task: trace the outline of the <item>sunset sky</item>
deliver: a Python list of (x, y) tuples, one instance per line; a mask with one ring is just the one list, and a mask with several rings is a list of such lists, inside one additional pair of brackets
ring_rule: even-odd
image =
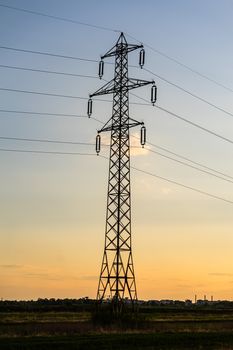
[[(228, 139), (224, 140), (193, 126), (155, 107), (135, 104), (143, 101), (130, 95), (130, 116), (145, 123), (149, 142), (227, 175), (220, 175), (223, 179), (196, 170), (144, 149), (133, 148), (131, 162), (134, 167), (226, 200), (213, 198), (133, 169), (131, 173), (132, 203), (132, 231), (134, 264), (139, 299), (194, 299), (195, 294), (200, 298), (233, 299), (233, 161), (233, 69), (232, 22), (233, 2), (229, 0), (145, 0), (91, 1), (77, 0), (42, 0), (38, 1), (20, 0), (1, 0), (0, 4), (30, 10), (78, 21), (73, 23), (0, 6), (0, 163), (0, 299), (68, 298), (95, 297), (103, 252), (108, 172), (108, 161), (95, 155), (95, 146), (18, 141), (2, 139), (6, 137), (66, 141), (94, 144), (99, 123), (95, 118), (104, 123), (111, 115), (111, 103), (99, 101), (93, 103), (93, 119), (86, 118), (87, 101), (83, 99), (38, 95), (2, 90), (9, 89), (40, 92), (62, 95), (87, 97), (105, 83), (98, 79), (98, 63), (94, 62), (115, 44), (120, 30), (124, 32), (129, 43), (144, 43), (146, 52), (145, 68), (220, 108), (215, 108), (176, 88), (143, 69), (130, 67), (129, 77), (155, 80), (158, 90), (157, 105)], [(91, 61), (60, 58), (10, 50), (5, 47), (44, 52), (87, 59)], [(62, 72), (92, 77), (68, 76), (13, 69), (12, 67)], [(194, 166), (194, 164), (148, 144), (149, 149)], [(16, 150), (83, 153), (91, 155), (78, 155), (16, 152)], [(150, 87), (144, 87), (133, 92), (150, 101)], [(104, 79), (112, 79), (114, 66), (106, 63)], [(131, 142), (133, 146), (139, 146), (139, 131), (135, 128)], [(138, 65), (138, 52), (133, 52), (129, 58), (130, 65)], [(51, 113), (55, 115), (24, 114), (12, 111)], [(108, 156), (108, 148), (102, 147), (101, 155)], [(109, 143), (109, 135), (104, 135), (103, 142)], [(61, 116), (57, 114), (74, 115), (82, 117)]]

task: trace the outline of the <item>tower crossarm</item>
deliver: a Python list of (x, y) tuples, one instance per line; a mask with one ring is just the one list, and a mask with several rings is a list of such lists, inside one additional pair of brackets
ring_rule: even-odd
[(109, 57), (113, 57), (119, 54), (126, 54), (133, 51), (144, 47), (143, 46), (141, 43), (140, 45), (128, 44), (125, 37), (123, 33), (122, 32), (116, 44), (105, 54), (101, 56), (101, 58), (102, 60)]
[(115, 81), (113, 78), (111, 81), (107, 83), (102, 87), (92, 94), (89, 95), (90, 98), (97, 96), (108, 94), (110, 94), (114, 92), (115, 90)]
[(119, 86), (119, 85), (115, 80), (115, 79), (112, 80), (99, 89), (94, 93), (89, 95), (90, 97), (91, 98), (97, 96), (115, 93), (122, 92), (126, 92), (130, 90), (134, 89), (151, 84), (155, 84), (154, 80), (150, 81), (138, 79), (128, 78), (127, 82), (128, 83), (123, 86)]
[(143, 48), (143, 45), (132, 45), (128, 44), (128, 45), (123, 46), (119, 49), (117, 46), (115, 46), (109, 51), (104, 55), (100, 57), (102, 58), (100, 59), (104, 59), (110, 57), (116, 56), (119, 52), (119, 50), (124, 53), (124, 52), (128, 53), (138, 49)]
[(133, 78), (129, 78), (128, 81), (128, 86), (127, 84), (128, 90), (130, 90), (140, 87), (155, 83), (154, 80), (150, 81), (138, 79)]
[[(118, 130), (119, 129), (119, 125), (115, 124), (114, 126), (112, 123), (112, 116), (99, 131), (98, 129), (98, 134), (100, 134), (100, 133), (114, 130)], [(130, 128), (135, 127), (141, 125), (143, 126), (144, 124), (144, 122), (140, 122), (136, 120), (132, 119), (134, 118), (129, 118), (129, 122), (125, 124), (126, 129), (127, 128)], [(125, 125), (121, 125), (122, 129), (124, 126)]]

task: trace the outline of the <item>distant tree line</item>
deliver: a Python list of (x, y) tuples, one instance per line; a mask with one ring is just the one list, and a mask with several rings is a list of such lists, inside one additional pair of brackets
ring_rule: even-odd
[[(92, 311), (95, 309), (96, 301), (95, 299), (91, 299), (87, 297), (76, 299), (71, 299), (39, 298), (36, 300), (0, 300), (0, 312), (49, 312), (53, 311), (68, 312), (77, 312)], [(215, 301), (213, 302), (205, 301), (195, 304), (191, 302), (175, 300), (166, 300), (166, 302), (163, 300), (159, 301), (155, 300), (150, 300), (148, 301), (139, 301), (139, 309), (143, 312), (148, 313), (152, 312), (156, 310), (166, 312), (173, 310), (177, 312), (182, 311), (180, 312), (192, 310), (194, 311), (205, 310), (211, 310), (217, 312), (223, 310), (233, 311), (233, 301)], [(106, 305), (110, 303), (109, 300), (102, 303)]]
[(19, 312), (23, 311), (32, 312), (37, 311), (35, 312), (52, 311), (78, 311), (90, 311), (94, 308), (95, 301), (86, 297), (78, 299), (61, 299), (49, 298), (51, 299), (43, 298), (39, 298), (36, 300), (19, 300), (21, 301), (15, 300), (0, 300), (0, 312), (6, 311), (4, 312), (12, 311)]

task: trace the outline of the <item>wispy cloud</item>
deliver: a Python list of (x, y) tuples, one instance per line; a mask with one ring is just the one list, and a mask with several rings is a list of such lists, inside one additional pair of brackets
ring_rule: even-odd
[(192, 285), (184, 284), (177, 284), (176, 286), (177, 288), (186, 289), (193, 288), (193, 286)]
[(31, 279), (35, 280), (48, 281), (97, 281), (99, 276), (95, 275), (78, 275), (68, 274), (64, 273), (64, 271), (53, 270), (49, 270), (39, 266), (28, 265), (12, 264), (2, 264), (1, 263), (0, 268), (2, 271), (2, 273), (12, 274), (13, 273), (19, 275), (23, 278), (30, 280)]
[(171, 188), (165, 187), (164, 186), (161, 190), (164, 195), (168, 195), (172, 192)]
[(30, 278), (34, 278), (38, 279), (49, 280), (54, 281), (52, 280), (59, 281), (66, 279), (62, 276), (59, 276), (59, 275), (47, 272), (43, 273), (44, 272), (28, 272), (24, 274), (25, 277)]
[(150, 147), (147, 145), (146, 144), (146, 148), (142, 148), (142, 146), (140, 144), (140, 137), (138, 132), (135, 132), (131, 134), (130, 145), (131, 143), (131, 148), (130, 152), (132, 156), (144, 156), (148, 154), (149, 152)]
[(213, 276), (225, 277), (229, 277), (233, 276), (233, 273), (229, 273), (215, 272), (211, 272), (213, 273), (209, 273), (208, 275)]
[[(130, 143), (130, 147), (131, 145), (130, 152), (131, 156), (144, 156), (148, 154), (150, 149), (149, 145), (146, 145), (143, 149), (140, 143), (140, 136), (138, 132), (133, 132), (132, 134), (131, 132)], [(101, 134), (101, 145), (105, 145), (110, 146), (110, 140), (109, 136), (105, 134)]]
[(23, 265), (11, 264), (2, 264), (1, 266), (0, 264), (0, 268), (7, 269), (17, 269), (25, 267)]
[(82, 280), (87, 280), (85, 281), (92, 280), (97, 280), (98, 278), (98, 276), (92, 275), (83, 275), (85, 276), (81, 276), (77, 279)]

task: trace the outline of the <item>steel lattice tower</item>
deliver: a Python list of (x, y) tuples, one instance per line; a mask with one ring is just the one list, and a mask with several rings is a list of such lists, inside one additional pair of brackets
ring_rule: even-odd
[[(105, 236), (105, 244), (97, 295), (97, 300), (101, 301), (110, 295), (112, 300), (115, 312), (120, 312), (124, 298), (128, 297), (133, 305), (137, 298), (137, 294), (133, 262), (131, 240), (131, 200), (130, 177), (130, 147), (129, 128), (144, 124), (129, 117), (129, 90), (144, 86), (152, 83), (151, 99), (154, 104), (156, 97), (156, 87), (153, 81), (148, 81), (137, 79), (132, 79), (128, 77), (128, 53), (137, 49), (141, 49), (140, 54), (140, 65), (144, 65), (145, 52), (142, 45), (134, 45), (128, 44), (122, 32), (114, 47), (101, 57), (99, 68), (99, 76), (102, 77), (104, 64), (103, 60), (108, 57), (115, 57), (115, 71), (114, 78), (90, 96), (88, 103), (88, 115), (90, 116), (92, 112), (92, 97), (107, 94), (113, 94), (113, 101), (112, 116), (109, 120), (98, 133), (96, 141), (96, 150), (98, 155), (100, 148), (100, 133), (106, 131), (111, 131), (109, 171)], [(141, 134), (141, 143), (145, 145), (145, 127), (142, 125)]]

